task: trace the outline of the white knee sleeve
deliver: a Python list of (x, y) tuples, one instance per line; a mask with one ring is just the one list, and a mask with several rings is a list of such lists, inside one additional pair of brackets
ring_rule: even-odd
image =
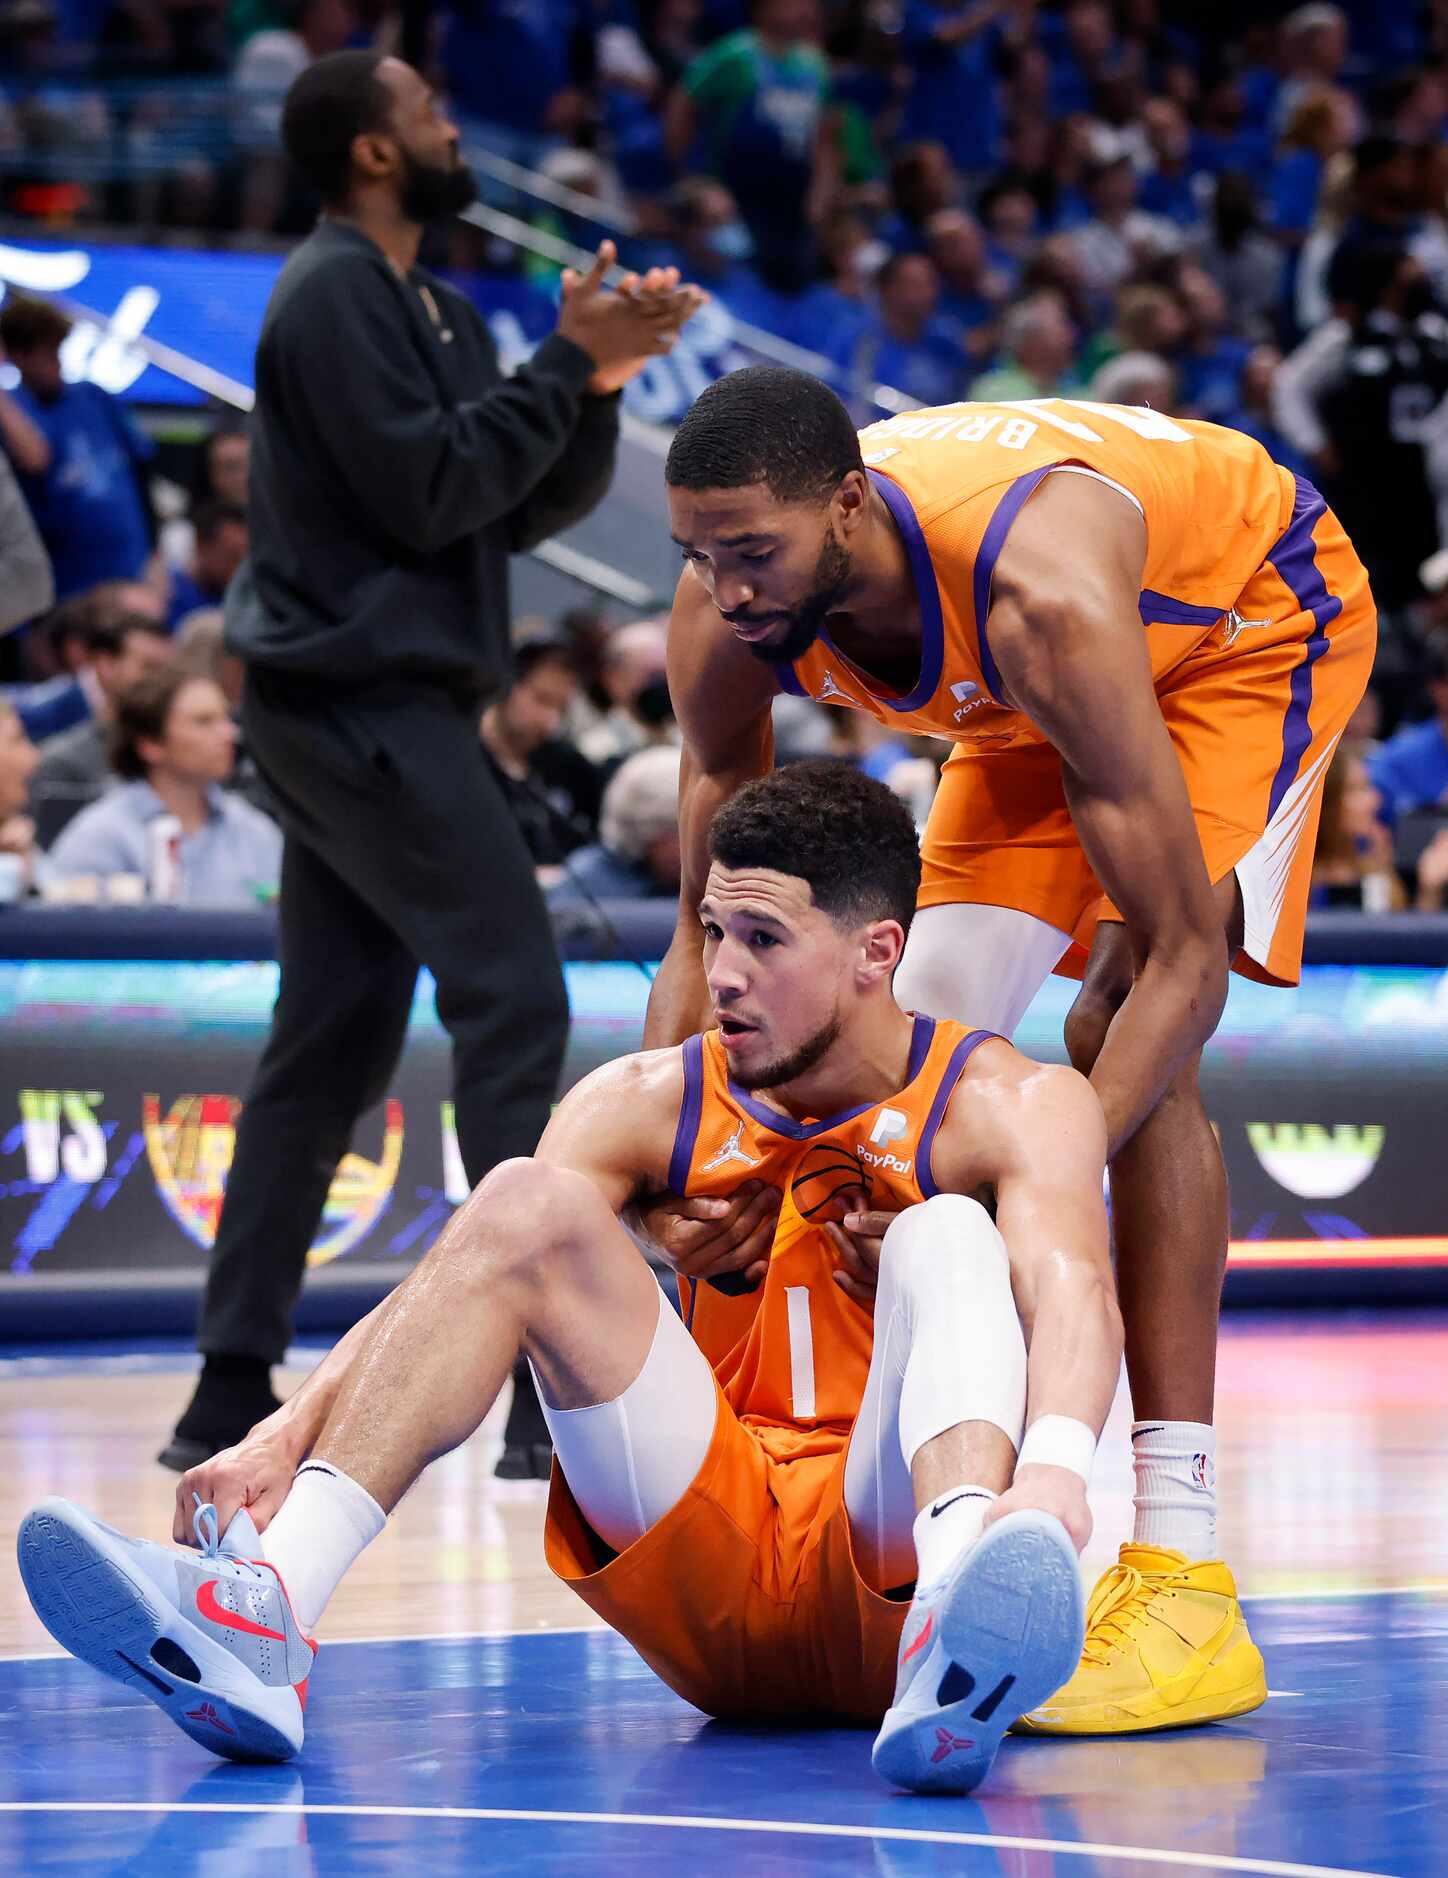
[(960, 1195), (941, 1195), (907, 1210), (890, 1227), (883, 1244), (876, 1310), (876, 1329), (898, 1311), (909, 1321), (909, 1341), (899, 1402), (899, 1439), (907, 1467), (924, 1443), (959, 1423), (982, 1419), (1000, 1428), (1018, 1451), (1022, 1437), (1026, 1410), (1027, 1353), (1013, 1296), (1006, 1245), (982, 1205)]
[(564, 1411), (551, 1405), (535, 1369), (534, 1378), (558, 1462), (580, 1511), (596, 1533), (615, 1551), (625, 1550), (661, 1519), (685, 1493), (707, 1458), (717, 1419), (718, 1391), (710, 1365), (661, 1290), (655, 1334), (643, 1369), (619, 1398), (606, 1403)]

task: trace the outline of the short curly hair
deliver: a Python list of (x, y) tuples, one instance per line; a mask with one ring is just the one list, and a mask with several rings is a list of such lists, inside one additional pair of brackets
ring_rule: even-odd
[(853, 419), (839, 397), (821, 379), (793, 368), (753, 365), (730, 373), (706, 387), (685, 415), (672, 440), (664, 470), (667, 485), (695, 490), (742, 488), (762, 482), (777, 502), (826, 504), (849, 471), (864, 469)]
[(815, 904), (842, 928), (877, 919), (894, 919), (908, 933), (915, 909), (921, 871), (917, 832), (908, 806), (886, 786), (845, 761), (824, 758), (791, 764), (744, 786), (716, 812), (708, 832), (711, 859), (730, 869), (765, 868), (803, 880), (809, 885)]

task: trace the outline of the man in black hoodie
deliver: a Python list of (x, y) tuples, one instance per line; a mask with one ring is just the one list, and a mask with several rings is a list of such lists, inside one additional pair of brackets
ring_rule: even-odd
[(281, 126), (287, 155), (324, 204), (322, 221), (281, 272), (258, 341), (250, 498), (251, 549), (227, 596), (227, 645), (247, 666), (242, 715), (247, 745), (275, 796), (286, 834), (280, 908), (280, 990), (268, 1042), (241, 1120), (200, 1323), (203, 1375), (161, 1459), (179, 1470), (234, 1442), (274, 1404), (269, 1373), (289, 1342), (292, 1311), (333, 1174), (359, 1115), (385, 1092), (400, 1052), (420, 963), (436, 976), (438, 1015), (452, 1037), (458, 1145), (473, 1183), (503, 1158), (533, 1152), (556, 1090), (568, 1019), (563, 980), (529, 856), (477, 741), (479, 704), (508, 680), (508, 558), (579, 520), (602, 499), (613, 473), (619, 388), (670, 345), (703, 296), (664, 269), (605, 288), (612, 247), (605, 242), (589, 275), (565, 274), (557, 329), (513, 378), (503, 379), (485, 323), (466, 300), (416, 264), (424, 225), (465, 207), (475, 192), (456, 133), (416, 70), (371, 51), (320, 59), (290, 87)]

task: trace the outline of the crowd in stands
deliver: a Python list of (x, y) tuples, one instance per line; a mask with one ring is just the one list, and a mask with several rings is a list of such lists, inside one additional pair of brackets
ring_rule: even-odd
[[(574, 207), (532, 207), (539, 229), (588, 246), (613, 227), (630, 264), (674, 261), (735, 316), (812, 351), (865, 419), (895, 404), (1060, 396), (1129, 403), (1237, 426), (1325, 491), (1367, 561), (1382, 612), (1382, 650), (1372, 690), (1334, 767), (1315, 894), (1321, 905), (1441, 906), (1448, 876), (1448, 386), (1448, 0), (1346, 0), (1344, 5), (1136, 0), (463, 0), (429, 9), (392, 9), (358, 0), (190, 0), (0, 0), (0, 199), (9, 215), (291, 235), (310, 219), (275, 150), (279, 95), (308, 61), (343, 44), (378, 43), (423, 65), (479, 145), (517, 157), (573, 192)], [(0, 642), (16, 708), (0, 718), (0, 852), (24, 852), (27, 881), (94, 877), (108, 826), (135, 873), (137, 822), (180, 820), (183, 862), (236, 800), (264, 811), (264, 790), (188, 724), (237, 694), (215, 612), (246, 545), (247, 435), (233, 419), (217, 424), (184, 491), (158, 477), (145, 435), (115, 398), (60, 377), (61, 315), (13, 295), (0, 309), (0, 341), (20, 383), (0, 396), (0, 445), (49, 552), (58, 604), (46, 620)], [(664, 623), (583, 615), (521, 627), (517, 684), (483, 716), (481, 739), (553, 896), (669, 893), (674, 730), (664, 671)], [(939, 753), (839, 712), (782, 700), (779, 743), (785, 754), (827, 751), (888, 776), (924, 814)], [(452, 262), (551, 279), (554, 263), (459, 227)], [(270, 884), (262, 841), (227, 890), (253, 896)], [(169, 700), (137, 728), (121, 705), (132, 690)], [(41, 746), (34, 776), (20, 777), (25, 732)], [(127, 797), (97, 823), (102, 783)]]

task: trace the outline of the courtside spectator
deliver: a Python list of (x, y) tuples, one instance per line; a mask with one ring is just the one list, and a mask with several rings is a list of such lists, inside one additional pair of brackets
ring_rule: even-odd
[(1407, 900), (1394, 863), (1393, 840), (1379, 818), (1382, 798), (1359, 751), (1344, 741), (1332, 761), (1325, 782), (1312, 873), (1309, 904), (1313, 907), (1381, 914), (1400, 910)]
[(1405, 725), (1367, 756), (1368, 772), (1382, 796), (1380, 815), (1390, 827), (1403, 816), (1419, 809), (1438, 808), (1448, 812), (1448, 649), (1436, 644), (1429, 653), (1426, 689), (1434, 714), (1425, 722)]
[(567, 853), (591, 840), (602, 795), (602, 776), (561, 733), (575, 701), (579, 683), (577, 669), (566, 640), (550, 636), (522, 642), (514, 651), (515, 675), (508, 692), (483, 711), (480, 732), (489, 761), (537, 866), (557, 866)]
[(195, 544), (190, 569), (176, 568), (169, 569), (170, 585), (169, 621), (174, 628), (196, 610), (219, 607), (232, 579), (248, 550), (247, 509), (237, 504), (219, 499), (201, 504), (194, 513)]
[(115, 783), (116, 777), (111, 765), (112, 732), (118, 700), (142, 679), (170, 663), (175, 645), (164, 628), (140, 615), (132, 615), (114, 624), (92, 626), (84, 636), (88, 660), (75, 674), (91, 706), (90, 718), (44, 743), (32, 784), (31, 799), (41, 845), (49, 848), (75, 814)]
[(609, 635), (602, 649), (599, 682), (609, 704), (603, 717), (580, 735), (579, 746), (589, 761), (606, 767), (648, 745), (677, 738), (667, 680), (667, 625), (662, 619), (648, 619), (622, 626)]
[(676, 896), (679, 890), (680, 853), (677, 809), (680, 753), (676, 747), (661, 747), (637, 752), (622, 764), (603, 793), (599, 841), (570, 855), (563, 875), (546, 889), (550, 910), (595, 901), (651, 899)]
[(192, 492), (193, 506), (209, 500), (218, 500), (245, 508), (248, 502), (250, 451), (249, 434), (243, 419), (237, 417), (220, 420), (207, 438), (198, 461), (196, 481)]
[(112, 760), (120, 785), (79, 813), (62, 833), (49, 860), (55, 878), (132, 876), (144, 879), (149, 898), (174, 899), (187, 906), (244, 907), (275, 893), (279, 881), (282, 840), (276, 823), (223, 787), (234, 770), (237, 733), (224, 695), (215, 684), (173, 665), (144, 677), (118, 700)]

